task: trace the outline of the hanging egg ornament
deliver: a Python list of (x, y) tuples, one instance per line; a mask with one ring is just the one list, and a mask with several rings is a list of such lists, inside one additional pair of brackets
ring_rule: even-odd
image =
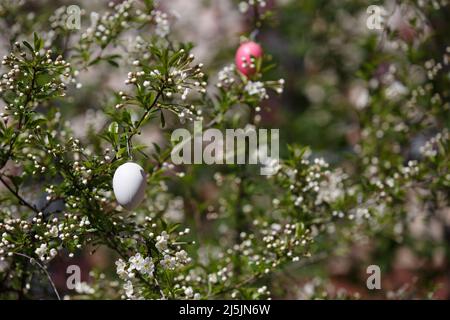
[(113, 188), (116, 199), (118, 203), (128, 210), (132, 210), (140, 204), (144, 198), (146, 186), (146, 175), (143, 168), (139, 165), (133, 162), (128, 162), (123, 164), (116, 169), (113, 179)]
[(256, 73), (256, 59), (263, 57), (263, 50), (261, 46), (255, 42), (249, 41), (241, 44), (238, 49), (235, 56), (235, 60), (236, 68), (244, 75), (248, 77)]

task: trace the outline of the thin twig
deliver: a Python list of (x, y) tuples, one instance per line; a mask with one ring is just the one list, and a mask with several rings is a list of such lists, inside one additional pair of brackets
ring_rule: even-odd
[(36, 260), (36, 259), (25, 254), (13, 252), (11, 252), (12, 254), (24, 257), (28, 259), (30, 259), (29, 260), (31, 264), (36, 263), (41, 270), (45, 273), (53, 289), (58, 300), (61, 300), (60, 296), (58, 292), (54, 283), (45, 267)]
[(40, 212), (37, 208), (26, 201), (23, 197), (19, 195), (19, 193), (15, 190), (3, 179), (2, 174), (1, 172), (0, 174), (0, 181), (19, 201), (19, 204), (24, 205), (29, 208), (36, 213), (38, 213)]

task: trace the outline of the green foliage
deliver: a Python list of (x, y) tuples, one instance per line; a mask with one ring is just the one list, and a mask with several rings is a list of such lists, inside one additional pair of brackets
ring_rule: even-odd
[[(109, 262), (103, 270), (92, 270), (90, 282), (72, 292), (61, 289), (73, 298), (188, 299), (234, 298), (239, 299), (291, 298), (304, 288), (288, 279), (294, 272), (305, 273), (315, 289), (307, 298), (352, 298), (358, 295), (324, 292), (332, 276), (325, 266), (335, 258), (348, 257), (354, 248), (362, 245), (371, 257), (357, 266), (364, 274), (366, 265), (379, 264), (387, 271), (392, 267), (396, 248), (403, 246), (430, 262), (435, 247), (450, 253), (447, 240), (429, 235), (416, 236), (410, 229), (413, 209), (424, 215), (425, 224), (438, 222), (445, 231), (450, 181), (449, 156), (448, 48), (442, 49), (442, 32), (420, 34), (424, 18), (436, 14), (431, 7), (420, 8), (422, 15), (409, 17), (408, 28), (415, 29), (414, 40), (401, 38), (406, 34), (389, 26), (379, 34), (347, 29), (343, 18), (365, 12), (366, 2), (357, 0), (338, 4), (321, 1), (294, 1), (270, 11), (258, 2), (246, 7), (250, 26), (243, 39), (255, 37), (266, 43), (264, 57), (255, 61), (256, 74), (248, 78), (235, 70), (232, 55), (225, 57), (229, 63), (217, 73), (194, 59), (192, 44), (175, 41), (168, 29), (170, 19), (149, 1), (128, 0), (112, 6), (77, 32), (66, 27), (66, 6), (50, 13), (51, 28), (45, 24), (50, 14), (36, 9), (34, 24), (24, 19), (28, 8), (8, 1), (0, 5), (0, 16), (11, 25), (8, 16), (17, 18), (17, 28), (8, 35), (12, 45), (2, 62), (0, 88), (3, 107), (0, 122), (0, 295), (1, 299), (53, 297), (51, 281), (41, 270), (56, 264), (54, 260), (100, 255)], [(281, 127), (283, 160), (269, 164), (276, 173), (268, 177), (259, 175), (259, 167), (253, 165), (173, 166), (170, 156), (174, 146), (163, 136), (179, 126), (189, 128), (192, 120), (203, 121), (203, 128), (227, 129), (249, 127)], [(122, 164), (130, 160), (140, 163), (148, 176), (145, 199), (137, 209), (128, 212), (117, 203), (111, 188), (114, 171)], [(105, 120), (78, 137), (70, 121), (83, 112), (87, 100)], [(88, 90), (79, 82), (107, 69), (108, 76), (127, 74), (124, 86), (117, 90), (103, 87), (100, 76)], [(288, 39), (296, 39), (282, 47), (270, 46), (264, 35), (269, 27)], [(286, 85), (283, 111), (276, 109), (264, 116), (275, 95), (281, 93)], [(414, 294), (418, 297), (431, 297), (427, 276)], [(125, 39), (132, 37), (133, 47), (124, 49)], [(409, 10), (418, 8), (413, 2), (404, 1)], [(147, 128), (157, 131), (158, 135), (146, 135)], [(354, 51), (359, 52), (358, 60), (352, 61)], [(280, 72), (286, 80), (274, 80)]]

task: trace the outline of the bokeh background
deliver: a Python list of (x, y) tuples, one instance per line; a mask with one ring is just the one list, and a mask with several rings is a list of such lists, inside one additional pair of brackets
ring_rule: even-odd
[[(277, 65), (266, 78), (285, 78), (285, 92), (264, 102), (262, 116), (262, 127), (280, 128), (282, 156), (286, 154), (289, 142), (310, 147), (313, 154), (323, 157), (334, 166), (340, 166), (349, 174), (357, 175), (361, 169), (355, 155), (364, 136), (361, 118), (368, 111), (371, 100), (370, 91), (389, 74), (392, 65), (403, 66), (405, 81), (391, 82), (392, 101), (402, 108), (403, 101), (400, 97), (409, 87), (425, 82), (427, 69), (422, 65), (430, 58), (440, 59), (450, 43), (450, 8), (439, 1), (393, 1), (325, 0), (267, 0), (267, 9), (273, 9), (273, 15), (258, 33), (257, 38)], [(279, 274), (271, 289), (275, 298), (306, 299), (327, 292), (334, 298), (345, 292), (345, 297), (388, 298), (429, 297), (443, 299), (450, 299), (450, 209), (444, 205), (438, 216), (430, 216), (412, 196), (401, 233), (380, 231), (366, 242), (352, 244), (348, 251), (303, 268), (291, 268)], [(196, 59), (204, 64), (213, 77), (224, 66), (231, 63), (241, 35), (252, 27), (252, 14), (239, 12), (239, 1), (225, 0), (160, 0), (160, 8), (171, 16), (171, 38), (194, 42)], [(61, 110), (70, 119), (75, 135), (84, 137), (102, 128), (107, 120), (102, 111), (102, 106), (111, 91), (123, 89), (127, 70), (119, 69), (112, 73), (106, 64), (95, 69), (95, 73), (81, 73), (79, 81), (84, 85), (70, 103)], [(104, 10), (103, 1), (29, 0), (18, 8), (15, 16), (0, 14), (0, 54), (4, 55), (9, 49), (11, 39), (19, 39), (21, 34), (32, 31), (23, 29), (35, 24), (38, 18), (43, 30), (52, 22), (48, 19), (62, 5), (78, 4), (84, 12), (81, 23), (88, 24), (90, 12)], [(89, 273), (93, 268), (111, 274), (111, 253), (101, 248), (94, 254), (80, 252), (73, 261), (61, 255), (51, 264), (51, 274), (61, 292), (65, 292), (66, 266), (75, 263), (81, 265), (83, 280), (89, 282)], [(417, 158), (418, 150), (436, 131), (431, 126), (414, 135), (402, 148), (406, 160)], [(369, 5), (382, 5), (386, 11), (385, 27), (392, 31), (369, 30), (366, 24), (368, 15), (366, 10)], [(368, 291), (365, 282), (367, 265), (378, 264), (382, 270), (382, 291)], [(149, 124), (139, 139), (163, 143), (165, 137), (159, 126)], [(206, 200), (214, 195), (211, 185), (200, 181), (192, 189)], [(448, 69), (444, 69), (445, 78), (434, 83), (448, 93)], [(443, 112), (443, 126), (448, 127), (448, 110)], [(188, 210), (182, 221), (195, 221)], [(180, 215), (175, 204), (171, 214)], [(212, 175), (206, 168), (203, 175)]]

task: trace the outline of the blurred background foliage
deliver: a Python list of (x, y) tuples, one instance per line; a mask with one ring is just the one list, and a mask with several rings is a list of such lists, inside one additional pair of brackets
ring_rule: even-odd
[[(372, 162), (380, 179), (388, 177), (393, 168), (421, 158), (419, 149), (430, 138), (450, 125), (449, 98), (449, 68), (442, 63), (443, 69), (430, 79), (426, 63), (433, 59), (430, 69), (443, 59), (450, 43), (450, 7), (441, 1), (399, 1), (323, 0), (267, 0), (267, 10), (274, 10), (256, 37), (277, 65), (267, 75), (268, 79), (285, 78), (285, 92), (279, 97), (274, 96), (263, 103), (262, 128), (280, 128), (282, 158), (288, 157), (288, 144), (309, 146), (314, 157), (321, 156), (335, 168), (341, 167), (350, 178), (348, 184), (360, 184), (367, 197), (380, 191), (366, 181), (374, 177), (369, 173)], [(439, 203), (444, 218), (435, 219), (436, 211), (417, 204), (416, 195), (400, 188), (391, 203), (391, 215), (377, 221), (377, 227), (362, 225), (366, 241), (359, 242), (344, 230), (338, 237), (347, 238), (351, 248), (340, 252), (332, 237), (317, 242), (316, 252), (331, 253), (333, 257), (302, 268), (293, 265), (272, 277), (271, 288), (274, 298), (351, 297), (402, 298), (415, 297), (450, 298), (450, 224), (448, 202), (448, 156), (443, 160), (444, 181), (432, 191), (433, 203)], [(241, 16), (238, 12), (239, 1), (221, 0), (188, 1), (182, 0), (159, 1), (165, 11), (174, 13), (172, 37), (194, 42), (197, 60), (205, 63), (211, 76), (232, 61), (241, 34), (250, 31), (254, 18), (250, 12)], [(111, 76), (109, 65), (104, 64), (93, 73), (81, 75), (82, 93), (73, 96), (73, 100), (61, 104), (62, 112), (71, 119), (73, 130), (78, 136), (89, 136), (88, 127), (101, 128), (105, 123), (101, 110), (111, 102), (110, 94), (123, 86), (126, 70), (119, 69)], [(190, 212), (207, 213), (209, 204), (215, 204), (216, 191), (212, 181), (216, 171), (227, 173), (227, 167), (191, 166), (182, 180), (170, 185), (174, 193), (184, 197), (187, 215), (186, 219), (204, 230), (198, 234), (205, 241), (218, 230), (202, 223), (204, 216), (189, 216)], [(49, 19), (60, 6), (73, 4), (72, 1), (28, 1), (16, 11), (0, 10), (2, 38), (0, 45), (2, 53), (8, 51), (9, 45), (25, 34), (32, 34), (36, 28), (47, 30)], [(369, 5), (384, 6), (386, 13), (385, 30), (369, 30), (366, 25), (368, 15), (366, 10)], [(365, 288), (366, 267), (371, 264), (379, 265), (383, 272), (383, 290), (370, 292)], [(408, 102), (414, 89), (432, 85), (424, 96), (420, 111), (409, 114)], [(146, 127), (141, 141), (164, 141), (158, 123)], [(86, 14), (81, 21), (88, 24), (88, 13), (103, 6), (93, 1), (77, 1)], [(422, 226), (416, 226), (410, 214), (415, 208), (423, 216)], [(433, 104), (435, 93), (439, 93), (439, 101)], [(88, 265), (98, 265), (98, 261), (83, 262)], [(394, 130), (395, 126), (407, 127), (407, 130)], [(196, 210), (189, 210), (189, 206), (201, 206)], [(2, 0), (2, 6), (8, 5), (8, 0)], [(272, 188), (261, 184), (261, 190)], [(63, 39), (56, 39), (64, 47)], [(389, 166), (380, 165), (389, 161)], [(261, 201), (260, 210), (265, 206)]]

